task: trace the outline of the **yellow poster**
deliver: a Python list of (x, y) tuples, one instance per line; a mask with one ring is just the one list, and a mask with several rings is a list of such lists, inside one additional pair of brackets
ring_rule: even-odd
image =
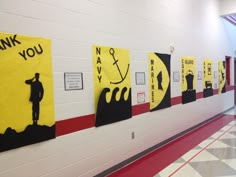
[(204, 59), (203, 66), (203, 93), (204, 97), (208, 97), (213, 95), (213, 60), (209, 59)]
[(225, 65), (225, 61), (218, 61), (218, 72), (219, 88), (219, 93), (225, 93), (226, 91), (226, 74)]
[(171, 106), (170, 85), (170, 55), (166, 54), (162, 54), (150, 52), (149, 54), (148, 52), (149, 64), (149, 83), (150, 103), (150, 111), (152, 111), (165, 108)]
[(51, 43), (49, 39), (38, 38), (14, 34), (0, 33), (0, 102), (0, 151), (6, 150), (41, 141), (55, 137), (55, 129), (53, 89), (52, 70), (51, 47)]
[(96, 114), (96, 126), (99, 126), (119, 121), (130, 118), (132, 116), (131, 107), (131, 91), (130, 68), (130, 57), (128, 49), (117, 48), (102, 46), (93, 45), (93, 49), (94, 81), (95, 112)]
[(196, 100), (196, 67), (195, 58), (193, 57), (184, 56), (183, 58), (182, 56), (182, 102), (183, 104), (191, 102)]

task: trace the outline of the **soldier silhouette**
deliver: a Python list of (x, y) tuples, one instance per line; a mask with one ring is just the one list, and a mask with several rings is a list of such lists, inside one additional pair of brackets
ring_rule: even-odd
[(44, 91), (42, 83), (39, 80), (40, 73), (35, 73), (35, 77), (34, 77), (31, 79), (25, 81), (25, 83), (30, 85), (31, 87), (31, 92), (29, 101), (33, 102), (32, 103), (32, 115), (33, 125), (37, 125), (38, 124), (40, 108), (40, 101), (43, 99)]

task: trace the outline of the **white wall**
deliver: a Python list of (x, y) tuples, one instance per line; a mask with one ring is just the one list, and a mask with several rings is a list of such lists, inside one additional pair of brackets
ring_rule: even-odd
[[(228, 26), (219, 16), (219, 10), (218, 1), (212, 0), (171, 0), (167, 1), (155, 0), (128, 0), (66, 0), (0, 0), (0, 31), (5, 32), (44, 37), (52, 39), (54, 81), (56, 121), (94, 113), (92, 57), (92, 44), (103, 45), (130, 49), (133, 105), (137, 104), (136, 98), (137, 92), (146, 91), (146, 102), (149, 102), (148, 89), (148, 84), (142, 87), (135, 85), (134, 73), (138, 71), (145, 71), (148, 78), (147, 51), (169, 53), (170, 44), (174, 45), (175, 50), (171, 58), (171, 71), (180, 71), (181, 56), (185, 55), (197, 57), (197, 71), (202, 70), (202, 63), (204, 58), (214, 58), (214, 70), (217, 71), (217, 61), (224, 59), (226, 55), (234, 56), (234, 48), (227, 33)], [(170, 108), (150, 113), (143, 114), (124, 121), (97, 128), (92, 128), (59, 137), (53, 140), (5, 152), (0, 154), (0, 177), (7, 177), (36, 177), (40, 176), (47, 177), (65, 177), (92, 176), (164, 140), (233, 106), (234, 93), (231, 91), (224, 94), (214, 96), (184, 105), (177, 105)], [(84, 78), (84, 91), (64, 92), (64, 72), (83, 72)], [(181, 95), (181, 84), (174, 82), (171, 87), (171, 96), (175, 97)], [(202, 92), (202, 81), (198, 81), (197, 92)], [(131, 134), (134, 130), (136, 138), (132, 141)]]
[(232, 57), (231, 60), (231, 64), (230, 67), (231, 65), (230, 73), (231, 71), (230, 83), (233, 83), (230, 85), (235, 85), (234, 82), (234, 75), (235, 77), (234, 70), (234, 60), (236, 57), (236, 26), (225, 20), (224, 22), (223, 20), (223, 26), (225, 31), (227, 35), (226, 37), (228, 38), (229, 43), (231, 47), (234, 52), (232, 55), (228, 55)]
[(220, 6), (220, 15), (222, 15), (222, 16), (231, 14), (236, 13), (236, 1), (234, 0), (219, 0)]

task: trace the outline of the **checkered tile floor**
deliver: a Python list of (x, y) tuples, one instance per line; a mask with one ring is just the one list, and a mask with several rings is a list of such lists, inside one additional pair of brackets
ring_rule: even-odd
[(236, 106), (235, 108), (219, 116), (212, 121), (204, 125), (161, 147), (137, 160), (126, 166), (108, 175), (110, 177), (178, 177), (236, 177)]
[[(236, 177), (236, 120), (234, 120), (212, 135), (207, 139), (202, 142), (194, 148), (189, 151), (173, 163), (165, 168), (153, 177)], [(225, 114), (235, 115), (235, 111), (233, 109)]]

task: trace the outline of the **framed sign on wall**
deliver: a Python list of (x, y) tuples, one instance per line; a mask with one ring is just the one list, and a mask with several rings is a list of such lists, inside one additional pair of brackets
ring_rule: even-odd
[(179, 71), (173, 71), (173, 81), (175, 82), (179, 82), (180, 80), (180, 75)]
[(145, 92), (141, 92), (137, 93), (137, 103), (144, 103), (145, 101)]
[(198, 71), (197, 79), (200, 80), (202, 80), (202, 71)]
[(146, 84), (145, 79), (145, 72), (137, 72), (135, 73), (136, 85), (145, 85)]
[(79, 72), (66, 72), (68, 73), (64, 73), (64, 83), (65, 91), (78, 90), (83, 90), (83, 73)]

